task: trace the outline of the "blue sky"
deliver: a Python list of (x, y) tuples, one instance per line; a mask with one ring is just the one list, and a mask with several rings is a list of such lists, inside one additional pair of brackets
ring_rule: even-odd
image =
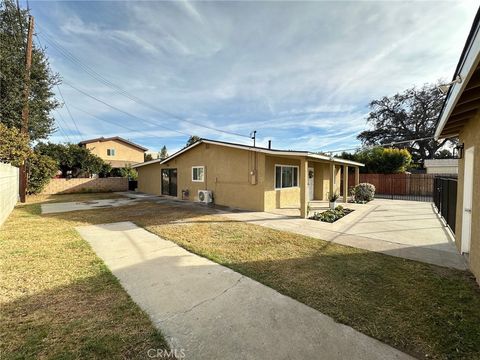
[[(50, 140), (58, 142), (71, 141), (102, 136), (123, 136), (156, 152), (165, 144), (171, 153), (184, 146), (189, 133), (213, 139), (251, 144), (248, 135), (255, 128), (259, 145), (265, 145), (270, 138), (275, 148), (319, 151), (348, 148), (358, 145), (356, 135), (367, 127), (365, 120), (370, 100), (442, 78), (448, 81), (452, 76), (478, 5), (475, 1), (427, 2), (217, 2), (143, 2), (29, 1), (36, 22), (37, 42), (46, 47), (52, 68), (65, 80), (60, 89), (79, 130), (79, 134), (65, 107), (54, 113), (63, 130), (54, 134)], [(152, 106), (148, 107), (131, 100), (92, 78), (82, 70), (82, 64), (87, 65), (105, 78)], [(71, 88), (68, 83), (136, 117), (112, 109)], [(70, 60), (51, 42), (52, 38), (62, 48), (73, 54), (80, 64)], [(201, 124), (241, 136), (219, 132), (193, 124)]]

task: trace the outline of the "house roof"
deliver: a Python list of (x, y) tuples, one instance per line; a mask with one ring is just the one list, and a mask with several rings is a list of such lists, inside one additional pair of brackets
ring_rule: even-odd
[(453, 84), (449, 89), (442, 110), (440, 114), (435, 133), (435, 138), (445, 138), (457, 136), (465, 124), (476, 116), (480, 108), (480, 7), (476, 15), (466, 42), (454, 74), (453, 79), (461, 78), (461, 82)]
[(255, 147), (246, 145), (206, 139), (200, 139), (191, 145), (182, 149), (163, 160), (157, 159), (137, 164), (133, 166), (135, 168), (155, 163), (159, 163), (163, 164), (168, 162), (185, 152), (203, 143), (247, 150), (271, 155), (284, 156), (296, 156), (294, 157), (302, 156), (320, 160), (333, 161), (334, 163), (358, 166), (364, 166), (364, 164), (331, 156), (323, 155), (306, 151), (282, 150), (259, 147)]
[(118, 136), (114, 136), (116, 137), (109, 137), (107, 138), (103, 137), (86, 140), (79, 142), (79, 146), (80, 145), (91, 143), (96, 142), (115, 141), (114, 140), (123, 142), (139, 149), (143, 151), (147, 151), (148, 149)]

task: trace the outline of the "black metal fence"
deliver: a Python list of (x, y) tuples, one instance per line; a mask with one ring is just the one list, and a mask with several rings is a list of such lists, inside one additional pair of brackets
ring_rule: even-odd
[(455, 232), (456, 210), (457, 190), (457, 177), (451, 176), (434, 176), (434, 186), (433, 201), (436, 208), (439, 214), (440, 214), (454, 234)]

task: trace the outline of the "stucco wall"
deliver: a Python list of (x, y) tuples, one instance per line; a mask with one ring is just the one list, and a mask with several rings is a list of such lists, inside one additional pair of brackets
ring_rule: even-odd
[(138, 175), (138, 183), (137, 190), (145, 193), (159, 195), (161, 194), (161, 170), (162, 166), (158, 163), (154, 163), (152, 164), (146, 165), (136, 168)]
[(300, 160), (296, 159), (280, 157), (266, 156), (265, 159), (265, 192), (264, 196), (265, 200), (265, 209), (266, 211), (278, 208), (283, 208), (300, 207), (300, 188), (298, 187), (279, 189), (275, 189), (275, 165), (292, 165), (300, 167)]
[[(144, 152), (141, 150), (133, 146), (120, 141), (114, 140), (109, 140), (107, 141), (88, 143), (84, 146), (94, 154), (98, 156), (106, 161), (116, 160), (117, 161), (131, 161), (139, 163), (144, 161)], [(107, 149), (111, 149), (111, 148), (115, 149), (115, 156), (107, 156)]]
[[(475, 275), (480, 284), (480, 189), (480, 112), (475, 118), (469, 121), (462, 130), (459, 136), (460, 142), (464, 144), (465, 150), (474, 145), (474, 157), (473, 192), (471, 241), (471, 245), (469, 259), (471, 270)], [(459, 250), (461, 245), (463, 205), (463, 191), (464, 169), (464, 158), (459, 160), (458, 179), (457, 204), (456, 229), (456, 245)]]
[[(138, 182), (138, 189), (143, 192), (157, 194), (161, 194), (161, 168), (177, 168), (177, 193), (180, 199), (182, 195), (182, 190), (189, 190), (189, 200), (198, 201), (198, 190), (212, 190), (215, 204), (252, 210), (263, 210), (263, 190), (265, 162), (264, 154), (254, 153), (249, 151), (208, 144), (201, 144), (162, 165), (156, 164), (147, 165), (137, 168), (139, 173)], [(205, 166), (205, 182), (192, 182), (192, 170), (192, 166)], [(255, 167), (256, 161), (257, 177), (256, 184), (252, 184), (252, 177), (251, 172)]]

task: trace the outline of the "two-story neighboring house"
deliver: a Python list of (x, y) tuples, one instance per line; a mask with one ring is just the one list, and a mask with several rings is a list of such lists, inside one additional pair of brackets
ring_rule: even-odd
[(114, 137), (104, 138), (104, 137), (82, 141), (79, 145), (87, 148), (94, 154), (98, 156), (110, 164), (114, 168), (122, 168), (128, 165), (135, 165), (144, 161), (144, 154), (148, 149), (120, 137)]

